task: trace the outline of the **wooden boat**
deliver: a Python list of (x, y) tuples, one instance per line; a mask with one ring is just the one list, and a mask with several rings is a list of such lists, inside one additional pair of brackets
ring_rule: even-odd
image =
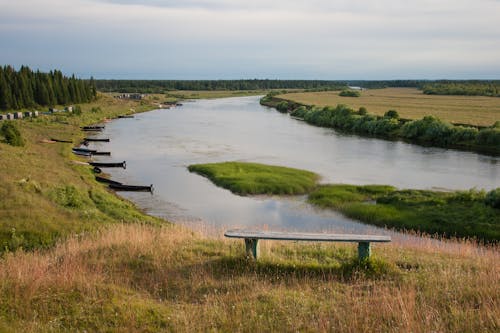
[(110, 139), (108, 138), (84, 138), (84, 141), (93, 142), (110, 142)]
[(83, 132), (84, 131), (90, 132), (88, 131), (96, 132), (100, 132), (104, 129), (100, 128), (82, 128)]
[(83, 129), (103, 129), (106, 127), (103, 125), (93, 125), (91, 126), (86, 126), (80, 127)]
[(85, 148), (75, 147), (71, 149), (75, 152), (85, 152), (94, 154), (98, 151), (96, 150)]
[(120, 182), (114, 181), (110, 179), (104, 177), (96, 176), (95, 175), (95, 179), (99, 182), (110, 184), (117, 185), (122, 185), (122, 183)]
[(89, 162), (89, 164), (95, 167), (101, 168), (104, 167), (124, 167), (122, 168), (126, 169), (126, 161), (122, 161), (124, 162), (113, 162), (109, 163), (99, 162)]
[(74, 143), (70, 140), (62, 140), (54, 138), (49, 139), (52, 141), (64, 143)]
[(73, 150), (72, 152), (76, 155), (84, 156), (87, 157), (91, 157), (92, 155), (92, 153), (90, 152), (77, 151)]
[(84, 131), (101, 131), (105, 128), (104, 126), (100, 126), (96, 125), (97, 126), (84, 126), (80, 128)]
[(72, 149), (75, 154), (80, 153), (89, 153), (93, 155), (110, 156), (111, 154), (111, 152), (102, 152), (92, 149), (76, 147), (74, 148), (72, 148)]
[(121, 184), (111, 184), (107, 185), (112, 189), (118, 191), (134, 191), (149, 192), (153, 193), (154, 188), (153, 187), (153, 183), (149, 186), (127, 185)]
[(134, 118), (134, 116), (132, 115), (122, 115), (118, 116), (118, 118)]

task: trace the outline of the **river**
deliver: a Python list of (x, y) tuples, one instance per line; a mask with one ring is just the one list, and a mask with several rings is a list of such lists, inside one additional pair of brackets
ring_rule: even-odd
[(304, 197), (241, 197), (217, 187), (204, 178), (187, 170), (189, 164), (228, 161), (250, 161), (305, 169), (318, 173), (323, 183), (367, 184), (389, 184), (401, 188), (432, 189), (491, 189), (500, 186), (500, 158), (470, 152), (419, 146), (397, 141), (388, 141), (338, 133), (334, 130), (312, 126), (259, 104), (259, 97), (238, 97), (222, 99), (187, 101), (183, 106), (138, 114), (132, 119), (118, 119), (107, 124), (101, 136), (111, 138), (111, 143), (95, 143), (92, 147), (113, 152), (111, 157), (97, 157), (99, 161), (127, 161), (127, 169), (104, 169), (114, 179), (128, 184), (155, 185), (155, 194), (123, 192), (119, 194), (133, 201), (147, 212), (180, 223), (204, 223), (222, 227), (257, 226), (277, 230), (291, 230), (388, 233), (387, 231), (355, 222), (334, 212), (317, 209), (307, 204)]

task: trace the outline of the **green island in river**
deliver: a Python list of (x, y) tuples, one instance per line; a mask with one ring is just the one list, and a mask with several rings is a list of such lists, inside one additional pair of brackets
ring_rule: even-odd
[(435, 234), (448, 237), (468, 237), (487, 242), (495, 242), (500, 240), (500, 188), (487, 192), (473, 189), (466, 191), (399, 190), (389, 185), (317, 185), (318, 175), (304, 170), (246, 162), (224, 162), (218, 163), (189, 165), (188, 169), (208, 178), (215, 184), (240, 195), (275, 194), (308, 194), (308, 202), (320, 207), (338, 210), (348, 217), (370, 224), (401, 230), (412, 230), (420, 233)]

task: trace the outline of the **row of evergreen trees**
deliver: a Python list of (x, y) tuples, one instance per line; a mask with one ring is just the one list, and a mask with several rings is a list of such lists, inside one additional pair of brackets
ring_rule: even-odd
[(346, 88), (345, 82), (339, 81), (309, 80), (280, 80), (258, 79), (243, 79), (239, 80), (96, 80), (96, 84), (99, 91), (107, 92), (148, 93), (163, 93), (174, 90), (195, 90), (193, 91), (207, 90), (211, 91), (216, 90), (257, 90), (280, 89), (341, 89)]
[(0, 66), (0, 109), (7, 110), (13, 109), (32, 108), (38, 106), (50, 106), (82, 103), (89, 102), (95, 99), (96, 95), (96, 87), (93, 79), (87, 80), (77, 79), (74, 75), (70, 77), (64, 76), (61, 71), (55, 70), (48, 73), (43, 73), (39, 71), (34, 72), (28, 66), (23, 66), (17, 71), (11, 66)]

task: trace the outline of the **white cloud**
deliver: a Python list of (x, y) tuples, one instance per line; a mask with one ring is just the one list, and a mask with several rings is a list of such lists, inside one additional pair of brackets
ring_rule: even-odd
[[(239, 77), (274, 75), (278, 77), (296, 73), (297, 77), (346, 78), (352, 77), (363, 78), (364, 72), (379, 77), (414, 75), (419, 72), (422, 77), (453, 77), (458, 66), (464, 66), (472, 76), (476, 67), (478, 75), (499, 75), (500, 41), (500, 2), (488, 0), (468, 1), (440, 1), (420, 0), (409, 2), (390, 0), (368, 1), (262, 1), (192, 0), (186, 1), (81, 0), (11, 1), (0, 0), (0, 43), (9, 46), (9, 52), (0, 53), (0, 63), (18, 63), (19, 59), (28, 64), (45, 62), (74, 71), (88, 73), (136, 73), (151, 74), (204, 76), (219, 75)], [(25, 52), (30, 49), (34, 50), (30, 58)], [(54, 48), (60, 49), (60, 53), (55, 53)]]

